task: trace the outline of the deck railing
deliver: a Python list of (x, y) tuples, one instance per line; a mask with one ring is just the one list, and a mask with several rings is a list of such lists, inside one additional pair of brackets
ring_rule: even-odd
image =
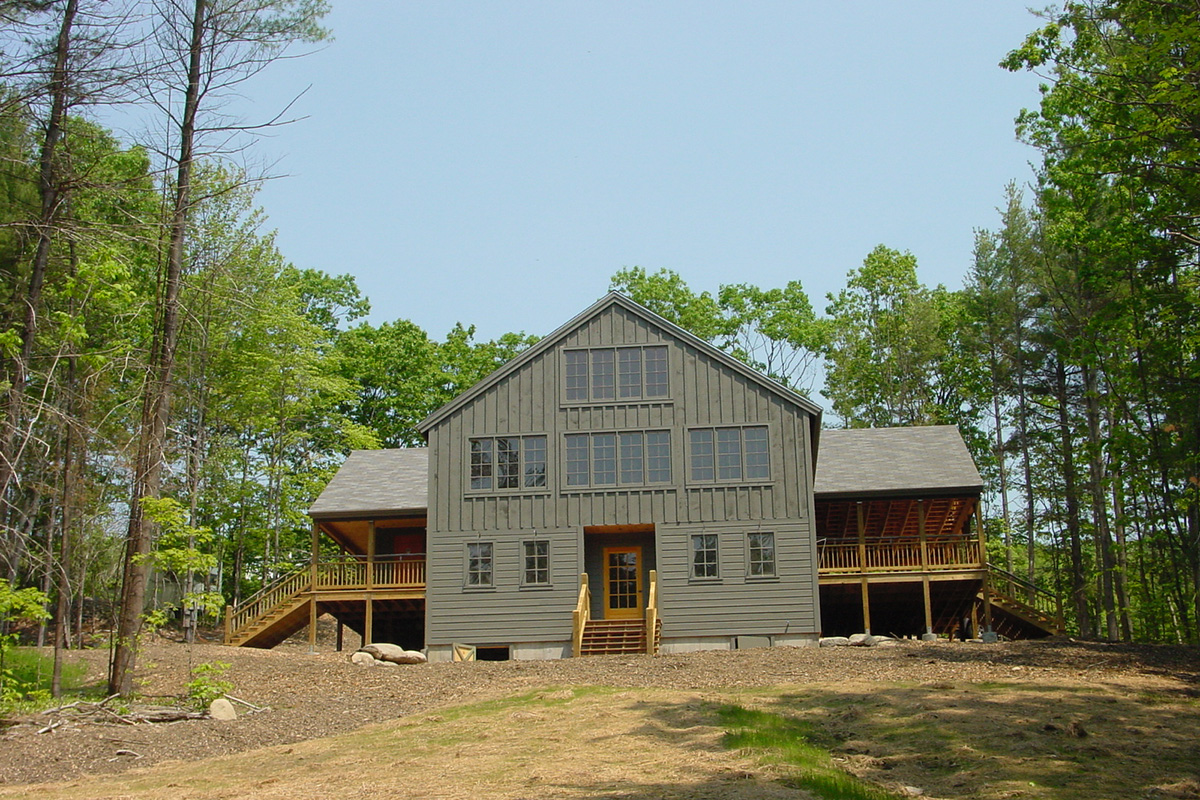
[(226, 642), (237, 631), (288, 600), (310, 588), (311, 574), (309, 565), (281, 577), (235, 607), (227, 606), (226, 617)]
[[(226, 609), (226, 641), (236, 633), (296, 596), (313, 590), (311, 565), (306, 565), (278, 579), (236, 606)], [(426, 562), (424, 556), (381, 556), (373, 562), (371, 589), (423, 588), (426, 582)], [(316, 572), (316, 592), (368, 589), (367, 576), (368, 561), (364, 556), (343, 556), (318, 562)]]
[(656, 632), (658, 620), (658, 577), (657, 570), (649, 570), (649, 586), (647, 606), (645, 612), (646, 642), (646, 652), (650, 655), (656, 655)]
[(995, 566), (989, 566), (988, 585), (993, 593), (1031, 607), (1054, 622), (1060, 631), (1064, 629), (1062, 602), (1061, 597), (1020, 577)]
[(573, 613), (573, 650), (574, 656), (578, 657), (582, 655), (582, 647), (584, 630), (590, 618), (590, 611), (591, 599), (588, 574), (585, 572), (580, 574), (580, 588), (576, 607)]
[(962, 539), (930, 540), (925, 543), (926, 558), (922, 559), (922, 546), (919, 540), (859, 543), (855, 542), (825, 542), (820, 545), (820, 572), (825, 573), (848, 573), (982, 568), (978, 540)]

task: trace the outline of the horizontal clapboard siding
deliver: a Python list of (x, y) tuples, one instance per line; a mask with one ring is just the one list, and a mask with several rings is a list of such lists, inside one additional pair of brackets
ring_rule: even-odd
[[(514, 530), (495, 535), (443, 535), (430, 551), (428, 565), (427, 604), (427, 644), (439, 645), (460, 642), (471, 644), (505, 643), (523, 641), (567, 641), (571, 635), (571, 614), (577, 602), (578, 588), (579, 537), (576, 531), (537, 531), (536, 539), (550, 541), (551, 584), (549, 588), (520, 586), (523, 563), (521, 542), (535, 537), (534, 532)], [(488, 540), (494, 544), (494, 583), (491, 589), (464, 589), (466, 543)]]

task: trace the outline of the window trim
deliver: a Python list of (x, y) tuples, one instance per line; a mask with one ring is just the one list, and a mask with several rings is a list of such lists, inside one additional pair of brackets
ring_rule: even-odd
[[(770, 476), (776, 471), (771, 444), (772, 439), (771, 426), (764, 423), (743, 423), (745, 424), (694, 426), (686, 428), (685, 476), (687, 485), (716, 485), (725, 484), (748, 485), (767, 485), (775, 483), (775, 479)], [(747, 468), (745, 431), (749, 429), (760, 429), (765, 433), (766, 477), (746, 477)], [(740, 478), (720, 478), (721, 458), (719, 431), (739, 430), (738, 444)], [(704, 478), (695, 477), (695, 453), (693, 439), (694, 433), (707, 431), (711, 434), (709, 442), (708, 467), (712, 472), (712, 477)]]
[[(642, 344), (632, 344), (572, 347), (563, 349), (561, 358), (562, 372), (560, 391), (561, 402), (565, 406), (591, 406), (672, 403), (671, 353), (669, 344), (649, 342)], [(621, 351), (639, 350), (638, 396), (622, 397)], [(648, 381), (646, 350), (662, 349), (665, 357), (661, 360), (662, 366), (663, 394), (647, 397), (647, 387), (659, 383)], [(593, 375), (594, 354), (599, 351), (608, 351), (613, 354), (611, 364), (611, 385), (606, 383), (603, 388), (605, 396), (597, 396)], [(582, 363), (583, 375), (579, 374), (580, 365), (574, 365), (574, 375), (567, 367), (568, 354), (583, 353)], [(569, 393), (585, 388), (586, 398), (571, 398)], [(584, 387), (571, 386), (572, 379), (584, 381)]]
[[(492, 590), (496, 588), (495, 578), (496, 570), (496, 551), (495, 542), (491, 540), (482, 541), (464, 542), (463, 551), (463, 591), (473, 591)], [(471, 583), (472, 563), (471, 548), (486, 546), (490, 549), (487, 558), (489, 562), (488, 583)]]
[[(745, 565), (747, 581), (773, 581), (779, 579), (778, 537), (776, 531), (753, 530), (755, 531), (746, 531), (745, 540)], [(771, 536), (771, 558), (770, 562), (771, 573), (756, 574), (753, 571), (753, 555), (755, 548), (752, 542), (752, 538), (757, 535)]]
[[(653, 490), (675, 485), (675, 452), (672, 446), (671, 428), (647, 428), (577, 431), (564, 432), (561, 436), (562, 446), (561, 464), (562, 478), (561, 491), (571, 492), (601, 490)], [(622, 483), (622, 437), (632, 434), (641, 434), (641, 469), (642, 481)], [(614, 467), (612, 472), (614, 483), (595, 483), (593, 479), (595, 474), (594, 440), (595, 436), (612, 436), (614, 444)], [(585, 437), (587, 444), (587, 483), (568, 484), (572, 474), (568, 460), (570, 449), (568, 443), (569, 437)], [(665, 452), (669, 461), (667, 479), (652, 481), (648, 478), (653, 471), (650, 467), (651, 445), (647, 440), (648, 434), (666, 434)]]
[[(520, 540), (520, 556), (521, 562), (520, 587), (524, 589), (553, 589), (553, 576), (551, 562), (551, 541), (547, 538), (530, 538)], [(545, 571), (545, 581), (528, 581), (529, 568), (527, 560), (529, 556), (527, 550), (528, 545), (540, 545), (545, 546), (545, 553), (540, 557), (545, 559), (545, 566), (540, 569)], [(533, 558), (539, 558), (536, 554)], [(534, 571), (540, 570), (535, 567)]]
[[(548, 433), (534, 432), (536, 433), (476, 435), (468, 436), (466, 442), (466, 455), (464, 471), (464, 492), (469, 495), (496, 494), (520, 495), (547, 494), (551, 492), (552, 479), (550, 437)], [(500, 488), (498, 484), (500, 476), (500, 462), (498, 440), (515, 439), (519, 442), (517, 454), (517, 486)], [(544, 481), (542, 486), (525, 486), (528, 450), (526, 441), (541, 438), (544, 443), (543, 453)], [(491, 486), (484, 488), (473, 487), (475, 462), (475, 442), (490, 441), (490, 476)]]
[[(718, 533), (693, 533), (689, 535), (688, 542), (689, 547), (688, 554), (689, 571), (688, 576), (689, 582), (700, 583), (721, 582), (721, 563), (720, 550), (721, 538)], [(712, 550), (714, 557), (712, 564), (715, 571), (714, 575), (696, 575), (696, 565), (694, 557), (696, 552), (695, 539), (712, 536), (714, 540)]]

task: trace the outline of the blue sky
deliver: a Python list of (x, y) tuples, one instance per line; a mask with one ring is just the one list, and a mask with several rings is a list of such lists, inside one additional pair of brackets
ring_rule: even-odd
[(879, 242), (917, 255), (922, 280), (957, 288), (968, 269), (974, 228), (995, 227), (1005, 182), (1030, 182), (1036, 153), (1015, 140), (1012, 119), (1038, 100), (1036, 76), (1006, 73), (996, 63), (1038, 24), (1021, 2), (429, 3), (336, 0), (327, 22), (335, 38), (307, 57), (275, 64), (246, 87), (250, 120), (271, 113), (308, 86), (294, 110), (308, 117), (256, 143), (254, 157), (285, 177), (268, 182), (260, 196), (285, 257), (299, 266), (353, 274), (373, 305), (373, 323), (407, 317), (439, 339), (457, 321), (475, 325), (486, 339), (512, 329), (545, 335), (602, 295), (613, 272), (627, 266), (675, 269), (697, 290), (742, 281), (769, 288), (800, 279), (818, 308)]

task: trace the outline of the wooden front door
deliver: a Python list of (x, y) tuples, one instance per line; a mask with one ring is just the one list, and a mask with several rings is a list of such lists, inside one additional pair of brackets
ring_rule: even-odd
[(604, 619), (636, 619), (642, 616), (644, 607), (641, 568), (642, 550), (640, 546), (604, 548)]

